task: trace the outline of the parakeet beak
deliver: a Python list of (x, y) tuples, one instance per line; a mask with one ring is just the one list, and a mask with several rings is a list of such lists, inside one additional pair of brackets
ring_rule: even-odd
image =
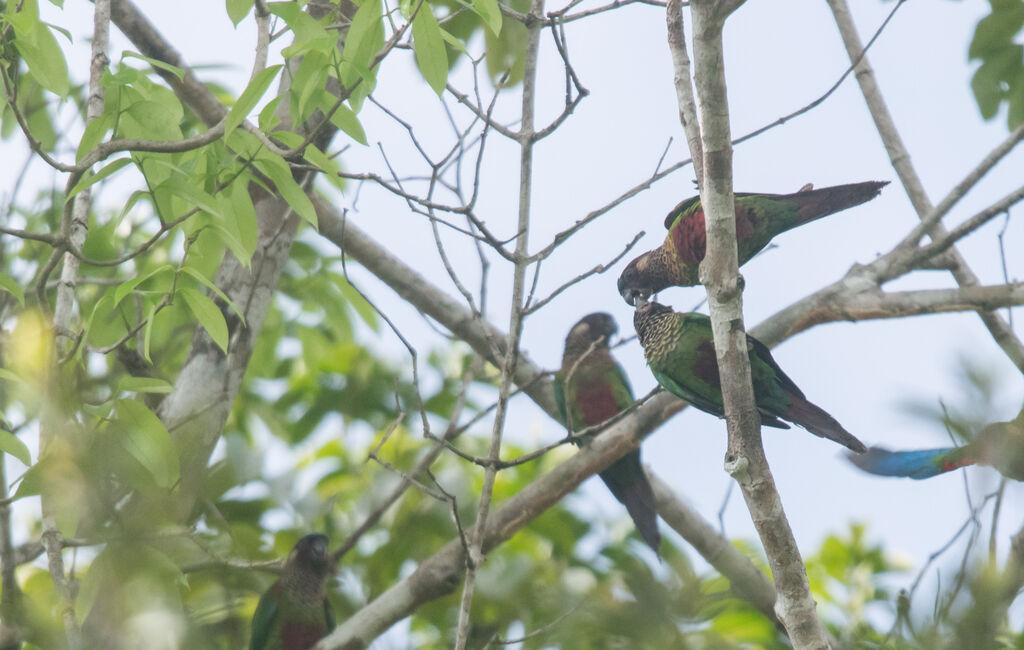
[(640, 290), (633, 288), (625, 288), (620, 291), (620, 294), (627, 303), (631, 306), (637, 306), (637, 300), (646, 301), (646, 295)]
[(641, 292), (633, 290), (631, 294), (632, 300), (627, 299), (628, 304), (634, 305), (636, 309), (640, 309), (644, 307), (648, 304), (647, 296)]

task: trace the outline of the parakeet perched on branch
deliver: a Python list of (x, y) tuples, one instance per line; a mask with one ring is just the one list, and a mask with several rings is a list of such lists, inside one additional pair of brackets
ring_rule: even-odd
[[(700, 313), (677, 313), (662, 304), (639, 299), (634, 316), (634, 324), (649, 366), (660, 385), (697, 408), (720, 417), (724, 416), (723, 398), (710, 318)], [(848, 432), (829, 414), (806, 399), (802, 392), (777, 364), (764, 344), (748, 335), (747, 342), (755, 400), (763, 425), (778, 428), (790, 428), (782, 419), (796, 424), (816, 435), (835, 441), (858, 453), (866, 452), (866, 446)]]
[(973, 440), (964, 446), (908, 451), (891, 451), (873, 446), (864, 455), (850, 456), (849, 460), (864, 471), (877, 475), (925, 479), (969, 465), (976, 464), (992, 466), (1007, 478), (1024, 482), (1024, 418), (1019, 416), (1016, 420), (990, 424), (983, 428)]
[[(593, 313), (583, 318), (573, 326), (566, 339), (561, 368), (555, 376), (555, 395), (563, 421), (574, 432), (602, 423), (630, 405), (634, 400), (632, 390), (624, 372), (610, 353), (609, 342), (618, 329), (614, 319), (607, 313)], [(660, 543), (653, 492), (641, 465), (640, 450), (635, 449), (598, 474), (612, 493), (626, 508), (646, 543), (657, 553)]]
[(321, 534), (309, 534), (300, 539), (290, 553), (281, 576), (261, 597), (253, 617), (250, 650), (308, 650), (335, 627), (333, 611), (327, 598), (327, 581), (331, 568), (327, 552), (328, 538)]
[[(810, 189), (786, 195), (735, 193), (736, 229), (739, 265), (743, 265), (766, 246), (776, 235), (801, 225), (863, 203), (875, 197), (888, 182), (873, 181), (816, 189)], [(696, 196), (681, 202), (666, 216), (665, 223), (668, 233), (662, 246), (638, 257), (629, 263), (618, 279), (618, 290), (627, 303), (634, 305), (637, 297), (646, 298), (670, 286), (692, 286), (699, 283), (698, 272), (706, 251), (705, 217), (700, 198)]]

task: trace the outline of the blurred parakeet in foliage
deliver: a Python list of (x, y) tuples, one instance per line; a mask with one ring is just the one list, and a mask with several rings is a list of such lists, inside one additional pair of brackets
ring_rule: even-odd
[[(739, 264), (744, 264), (765, 247), (776, 235), (806, 223), (874, 199), (888, 182), (873, 181), (816, 189), (809, 189), (787, 195), (735, 193), (736, 230)], [(698, 272), (706, 251), (705, 215), (698, 195), (680, 203), (666, 216), (665, 223), (668, 233), (662, 246), (638, 257), (629, 263), (618, 279), (618, 290), (627, 303), (634, 305), (637, 297), (646, 298), (670, 286), (692, 286), (699, 283)]]
[[(634, 324), (649, 366), (660, 385), (697, 408), (720, 417), (724, 416), (723, 398), (710, 318), (700, 313), (676, 313), (671, 308), (640, 298), (634, 316)], [(866, 446), (844, 429), (832, 416), (806, 399), (801, 391), (776, 363), (765, 345), (748, 335), (747, 342), (755, 401), (761, 416), (762, 425), (778, 428), (790, 428), (782, 419), (796, 424), (816, 435), (835, 441), (858, 453), (866, 452)]]
[[(623, 370), (611, 355), (609, 345), (610, 339), (618, 330), (615, 320), (607, 313), (594, 313), (588, 315), (575, 324), (566, 338), (561, 368), (555, 376), (555, 396), (563, 422), (574, 432), (602, 423), (626, 408), (634, 401), (632, 390)], [(639, 449), (634, 449), (599, 474), (612, 493), (626, 508), (646, 543), (658, 553), (660, 537), (656, 523), (656, 512), (652, 488), (642, 468)]]
[(877, 447), (870, 448), (866, 454), (850, 457), (851, 462), (866, 472), (879, 475), (925, 479), (972, 464), (988, 465), (994, 467), (1005, 477), (1024, 482), (1024, 411), (1014, 421), (989, 424), (983, 428), (974, 439), (964, 446), (910, 451), (891, 451)]
[(331, 572), (327, 537), (321, 534), (309, 534), (299, 540), (290, 553), (281, 576), (261, 597), (253, 617), (250, 650), (305, 650), (312, 647), (335, 627), (333, 611), (327, 598), (327, 579)]

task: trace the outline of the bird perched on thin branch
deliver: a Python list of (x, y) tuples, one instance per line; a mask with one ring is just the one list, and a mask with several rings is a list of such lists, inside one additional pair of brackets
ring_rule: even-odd
[[(562, 420), (571, 431), (576, 432), (606, 421), (633, 403), (634, 399), (630, 385), (624, 371), (611, 354), (609, 344), (611, 337), (619, 330), (614, 320), (608, 313), (593, 313), (584, 317), (573, 326), (566, 338), (561, 368), (555, 376), (555, 394)], [(645, 541), (657, 553), (661, 539), (656, 524), (656, 513), (653, 492), (642, 467), (639, 448), (631, 451), (598, 474), (617, 500), (624, 505)]]
[[(766, 246), (775, 236), (793, 228), (863, 203), (877, 196), (888, 182), (873, 181), (816, 189), (808, 189), (786, 195), (743, 193), (735, 193), (736, 230), (739, 264), (743, 265)], [(618, 279), (618, 290), (627, 303), (634, 305), (637, 297), (646, 298), (670, 286), (692, 286), (699, 283), (699, 266), (706, 253), (705, 217), (699, 195), (679, 203), (667, 216), (664, 223), (668, 233), (662, 246), (639, 256), (628, 264)]]
[(1015, 420), (990, 424), (984, 427), (973, 440), (964, 446), (908, 451), (891, 451), (878, 447), (871, 447), (864, 455), (850, 456), (849, 460), (860, 469), (876, 475), (922, 479), (928, 478), (973, 464), (992, 466), (1004, 476), (1013, 480), (1024, 481), (1024, 411)]
[(290, 553), (280, 578), (261, 596), (252, 620), (250, 650), (308, 650), (334, 628), (335, 622), (333, 611), (327, 597), (327, 581), (331, 571), (331, 564), (327, 554), (328, 540), (324, 534), (308, 534), (297, 542)]
[[(724, 409), (718, 365), (714, 344), (710, 318), (700, 313), (677, 313), (667, 306), (640, 298), (634, 316), (634, 324), (649, 366), (661, 386), (699, 409), (724, 418)], [(747, 344), (755, 402), (760, 413), (762, 425), (777, 428), (790, 428), (783, 420), (794, 423), (814, 434), (837, 442), (858, 453), (866, 452), (866, 447), (829, 414), (806, 399), (802, 392), (777, 364), (764, 344), (748, 335)]]

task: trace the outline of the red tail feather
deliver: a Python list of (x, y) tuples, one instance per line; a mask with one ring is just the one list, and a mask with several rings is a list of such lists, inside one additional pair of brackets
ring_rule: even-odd
[(844, 429), (838, 421), (822, 409), (802, 397), (791, 395), (792, 402), (789, 407), (781, 416), (787, 420), (802, 427), (815, 435), (829, 439), (845, 446), (854, 452), (863, 453), (867, 451), (867, 447), (854, 436)]

